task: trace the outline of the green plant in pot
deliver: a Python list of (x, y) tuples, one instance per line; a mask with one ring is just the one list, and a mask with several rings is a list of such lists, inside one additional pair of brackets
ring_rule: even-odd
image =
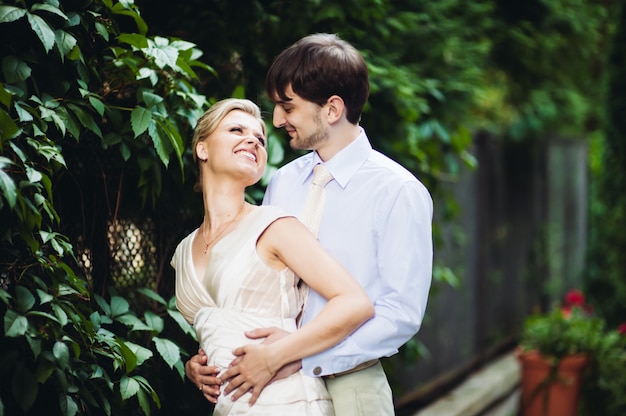
[(522, 387), (521, 398), (522, 416), (573, 416), (577, 414), (583, 371), (592, 360), (594, 354), (602, 344), (605, 333), (605, 325), (603, 320), (593, 315), (592, 310), (585, 302), (583, 294), (577, 290), (571, 290), (566, 296), (563, 305), (555, 305), (548, 313), (531, 315), (524, 323), (519, 346), (516, 352), (522, 371)]

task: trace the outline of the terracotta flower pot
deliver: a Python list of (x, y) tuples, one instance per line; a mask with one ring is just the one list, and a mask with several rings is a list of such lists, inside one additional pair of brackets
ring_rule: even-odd
[(564, 357), (560, 362), (557, 369), (552, 368), (553, 359), (545, 357), (536, 351), (522, 351), (519, 347), (515, 353), (521, 365), (522, 372), (521, 377), (521, 416), (576, 416), (581, 382), (581, 373), (589, 358), (584, 354), (578, 354)]

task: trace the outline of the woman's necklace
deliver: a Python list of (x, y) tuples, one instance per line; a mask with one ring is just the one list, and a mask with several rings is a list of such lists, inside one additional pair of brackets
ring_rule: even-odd
[(207, 241), (204, 234), (204, 227), (205, 221), (203, 221), (201, 228), (201, 235), (203, 240), (205, 244), (204, 254), (206, 254), (210, 245), (218, 239), (225, 231), (229, 226), (232, 223), (238, 218), (240, 214), (243, 210), (245, 204), (245, 200), (244, 200), (236, 215), (222, 227), (221, 231), (213, 238), (208, 242)]

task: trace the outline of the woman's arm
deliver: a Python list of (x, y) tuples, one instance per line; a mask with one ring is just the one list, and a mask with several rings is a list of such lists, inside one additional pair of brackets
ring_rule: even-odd
[(317, 240), (304, 225), (294, 218), (281, 218), (270, 225), (259, 239), (257, 249), (262, 258), (272, 267), (280, 269), (286, 266), (328, 301), (320, 313), (308, 323), (296, 331), (272, 343), (246, 345), (235, 350), (235, 355), (243, 357), (236, 369), (229, 370), (223, 375), (225, 380), (230, 374), (240, 373), (228, 382), (239, 387), (233, 394), (234, 401), (251, 388), (253, 396), (249, 403), (254, 404), (262, 389), (283, 365), (323, 351), (335, 345), (344, 339), (374, 314), (373, 304), (363, 289), (347, 270), (323, 249)]

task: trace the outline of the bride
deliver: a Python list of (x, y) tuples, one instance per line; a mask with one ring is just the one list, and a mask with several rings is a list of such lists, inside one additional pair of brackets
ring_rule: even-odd
[[(235, 401), (221, 394), (217, 401), (213, 415), (333, 415), (332, 404), (322, 379), (308, 376), (301, 372), (268, 384), (279, 369), (289, 363), (322, 351), (338, 343), (374, 314), (373, 304), (364, 291), (348, 272), (323, 249), (304, 225), (277, 207), (252, 205), (245, 202), (244, 190), (262, 177), (267, 161), (265, 126), (258, 107), (250, 100), (226, 99), (215, 104), (199, 119), (193, 137), (192, 146), (199, 173), (195, 189), (202, 192), (204, 205), (204, 218), (199, 227), (180, 242), (171, 262), (176, 271), (176, 305), (186, 320), (194, 325), (200, 345), (208, 357), (208, 364), (224, 371), (235, 357), (232, 351), (241, 347), (244, 353), (253, 358), (255, 369), (264, 369), (257, 384), (263, 391), (255, 394), (254, 389)], [(299, 328), (296, 322), (306, 299), (306, 286), (313, 288), (328, 300), (327, 305), (313, 321)], [(244, 331), (272, 326), (291, 332), (287, 337), (263, 343), (246, 338)], [(306, 285), (298, 285), (300, 278)]]

